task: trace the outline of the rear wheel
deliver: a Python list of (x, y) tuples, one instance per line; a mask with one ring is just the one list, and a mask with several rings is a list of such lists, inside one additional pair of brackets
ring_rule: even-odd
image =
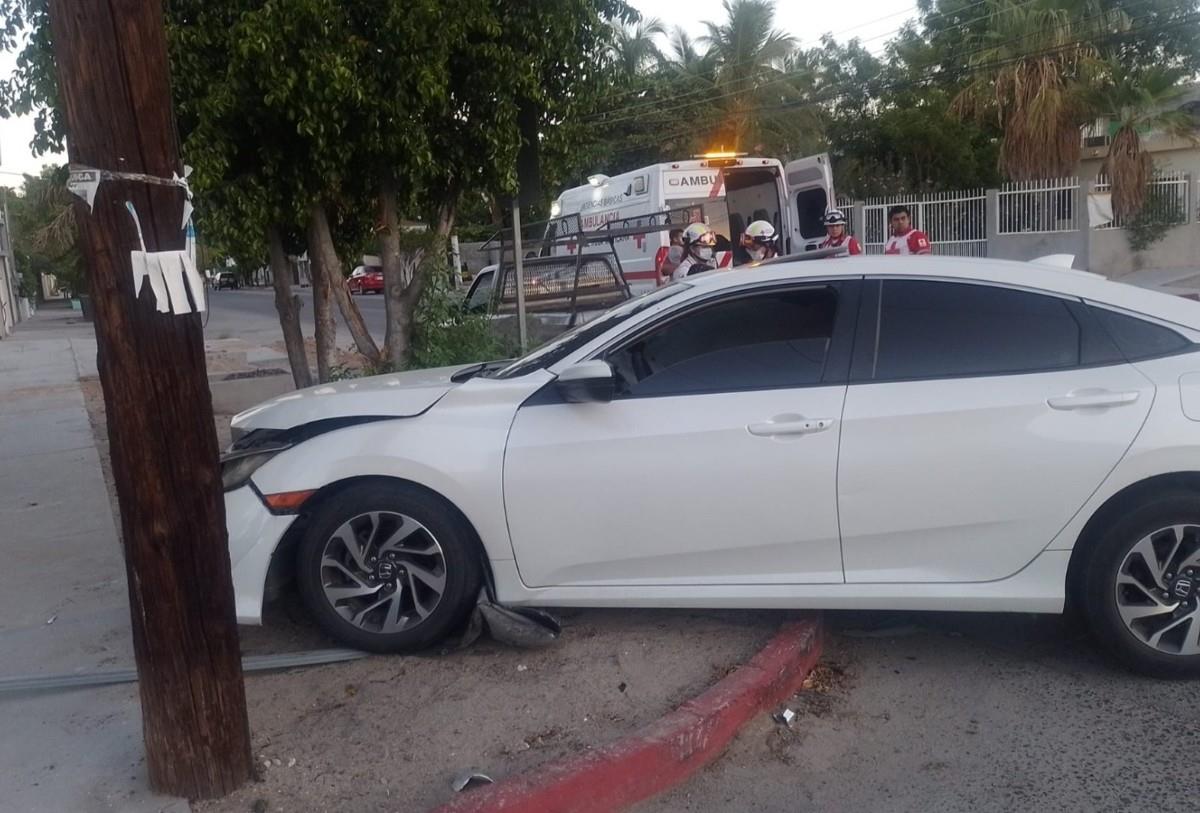
[(1084, 576), (1083, 591), (1090, 626), (1095, 636), (1114, 656), (1131, 669), (1151, 676), (1173, 678), (1200, 676), (1200, 496), (1184, 492), (1160, 496), (1126, 514), (1102, 535), (1090, 553)]
[(344, 644), (374, 652), (400, 652), (418, 650), (438, 642), (464, 620), (478, 593), (481, 575), (474, 538), (448, 505), (432, 494), (405, 484), (372, 483), (343, 493), (318, 508), (298, 551), (298, 584), (304, 601), (322, 628)]

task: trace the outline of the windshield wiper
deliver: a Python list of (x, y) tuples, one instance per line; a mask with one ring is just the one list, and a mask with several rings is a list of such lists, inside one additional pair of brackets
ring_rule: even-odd
[(477, 376), (487, 377), (489, 373), (502, 369), (512, 363), (513, 359), (501, 360), (481, 363), (470, 366), (456, 372), (450, 378), (451, 382), (456, 383), (462, 383), (471, 379)]

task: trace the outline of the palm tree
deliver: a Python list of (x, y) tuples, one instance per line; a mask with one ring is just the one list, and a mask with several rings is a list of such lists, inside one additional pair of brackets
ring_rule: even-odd
[(657, 36), (666, 34), (666, 26), (657, 18), (644, 18), (635, 24), (613, 23), (613, 41), (610, 47), (610, 53), (621, 76), (627, 79), (637, 77), (650, 65), (660, 60), (661, 56), (655, 41)]
[(1120, 10), (1107, 9), (1092, 0), (991, 0), (986, 7), (991, 18), (987, 29), (970, 37), (972, 80), (955, 98), (952, 109), (961, 117), (994, 117), (1003, 132), (1000, 154), (1000, 170), (1015, 180), (1063, 176), (1073, 172), (1080, 154), (1079, 128), (1089, 117), (1080, 95), (1099, 70), (1099, 53), (1095, 42), (1098, 36), (1123, 29), (1129, 22)]
[(668, 41), (670, 56), (664, 55), (661, 62), (662, 67), (674, 73), (698, 76), (705, 74), (712, 63), (710, 55), (706, 52), (699, 49), (696, 43), (682, 26), (675, 26), (670, 35)]
[(760, 133), (762, 119), (757, 109), (763, 101), (774, 101), (784, 62), (793, 53), (795, 42), (792, 37), (774, 28), (774, 5), (772, 0), (722, 0), (727, 17), (723, 23), (706, 22), (707, 34), (699, 39), (716, 65), (716, 99), (723, 114), (720, 132), (728, 140), (726, 146), (738, 149), (746, 145), (753, 146), (753, 139)]
[(1134, 70), (1115, 63), (1109, 66), (1107, 81), (1086, 93), (1082, 99), (1092, 113), (1115, 122), (1116, 127), (1102, 170), (1110, 176), (1114, 214), (1119, 218), (1132, 217), (1143, 208), (1153, 169), (1152, 157), (1143, 149), (1142, 134), (1152, 130), (1195, 141), (1197, 121), (1186, 112), (1169, 109), (1183, 94), (1184, 90), (1180, 83), (1185, 76), (1182, 71), (1156, 66)]

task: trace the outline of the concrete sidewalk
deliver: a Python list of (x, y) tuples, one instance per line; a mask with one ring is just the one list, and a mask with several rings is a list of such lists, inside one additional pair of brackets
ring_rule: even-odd
[[(35, 675), (133, 667), (124, 567), (116, 528), (78, 379), (95, 373), (96, 346), (92, 326), (79, 320), (76, 311), (44, 309), (0, 343), (0, 552), (5, 560), (0, 575), (0, 677)], [(147, 791), (137, 687), (132, 685), (60, 692), (0, 694), (0, 810), (55, 813), (62, 811), (187, 811), (186, 801), (152, 795)]]

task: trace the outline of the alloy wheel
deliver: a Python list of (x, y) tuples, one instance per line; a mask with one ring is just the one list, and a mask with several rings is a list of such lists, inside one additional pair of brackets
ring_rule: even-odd
[(320, 580), (326, 600), (342, 618), (364, 631), (382, 634), (401, 632), (421, 624), (439, 605), (446, 586), (446, 566), (444, 554), (438, 540), (425, 526), (405, 514), (387, 511), (374, 511), (357, 515), (339, 526), (323, 546), (320, 567)]
[(1126, 628), (1143, 644), (1157, 651), (1172, 655), (1200, 655), (1200, 525), (1172, 525), (1150, 533), (1137, 542), (1126, 555), (1117, 573), (1115, 588), (1116, 608)]

